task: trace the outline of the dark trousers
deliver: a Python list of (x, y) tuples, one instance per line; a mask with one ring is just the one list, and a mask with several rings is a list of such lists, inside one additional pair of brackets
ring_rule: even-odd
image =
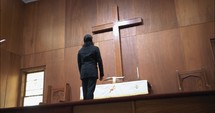
[(86, 79), (82, 79), (82, 88), (84, 100), (87, 100), (95, 98), (94, 97), (94, 93), (96, 85), (97, 78), (84, 78)]

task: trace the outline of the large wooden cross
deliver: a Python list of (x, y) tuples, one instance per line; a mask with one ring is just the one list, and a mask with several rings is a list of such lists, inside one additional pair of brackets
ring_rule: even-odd
[(122, 57), (121, 42), (120, 33), (120, 29), (123, 28), (130, 27), (142, 24), (143, 22), (142, 23), (142, 18), (136, 18), (125, 20), (119, 20), (119, 15), (118, 11), (119, 13), (118, 7), (116, 4), (113, 8), (113, 17), (115, 17), (115, 22), (113, 22), (105, 24), (94, 26), (92, 28), (92, 33), (95, 34), (111, 31), (113, 31), (114, 39), (114, 45), (115, 61), (115, 70), (116, 70), (115, 72), (116, 76), (124, 76), (123, 73)]

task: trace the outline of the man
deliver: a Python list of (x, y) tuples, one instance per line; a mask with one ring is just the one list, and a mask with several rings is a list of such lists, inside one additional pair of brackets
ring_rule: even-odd
[(77, 58), (78, 58), (78, 65), (80, 74), (80, 78), (82, 81), (82, 88), (84, 100), (93, 99), (94, 97), (94, 93), (96, 85), (96, 82), (98, 78), (98, 71), (97, 64), (98, 64), (100, 75), (100, 81), (102, 80), (104, 75), (103, 70), (103, 66), (102, 59), (100, 53), (100, 51), (98, 47), (94, 46), (94, 44), (92, 40), (92, 36), (88, 34), (87, 33), (84, 37), (84, 43), (81, 49), (79, 50)]

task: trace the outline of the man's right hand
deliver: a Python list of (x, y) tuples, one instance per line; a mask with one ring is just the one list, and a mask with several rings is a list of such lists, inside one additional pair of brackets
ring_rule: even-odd
[(102, 78), (101, 76), (99, 80), (102, 81), (103, 79), (103, 75)]

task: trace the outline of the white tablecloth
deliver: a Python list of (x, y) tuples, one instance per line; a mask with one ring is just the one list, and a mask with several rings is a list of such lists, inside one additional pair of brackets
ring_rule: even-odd
[[(148, 87), (147, 80), (139, 80), (137, 81), (126, 82), (111, 84), (106, 84), (96, 85), (96, 88), (94, 94), (94, 99), (108, 98), (115, 97), (131, 96), (135, 95), (146, 94), (150, 93), (148, 91)], [(83, 99), (83, 96), (82, 87), (80, 87), (80, 99)]]

